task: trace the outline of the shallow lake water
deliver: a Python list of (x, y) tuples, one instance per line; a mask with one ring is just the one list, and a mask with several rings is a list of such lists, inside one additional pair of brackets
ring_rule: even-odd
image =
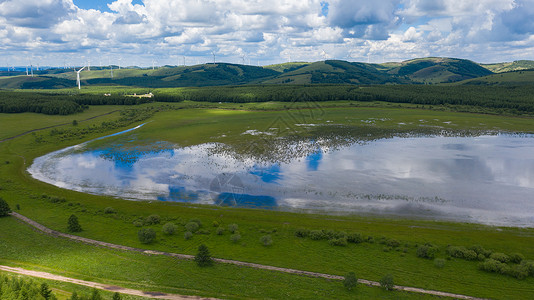
[(295, 154), (278, 161), (269, 161), (234, 155), (229, 151), (219, 151), (221, 144), (209, 143), (188, 147), (182, 147), (164, 142), (141, 145), (135, 140), (110, 143), (95, 147), (84, 144), (68, 148), (37, 158), (29, 170), (33, 177), (60, 187), (89, 193), (114, 196), (134, 200), (157, 200), (296, 211), (317, 211), (329, 213), (386, 214), (509, 226), (534, 227), (534, 136), (500, 134), (470, 137), (427, 136), (419, 137), (397, 137), (380, 139), (363, 143), (351, 143), (335, 149), (330, 149), (317, 141), (306, 142), (309, 150), (306, 154)]

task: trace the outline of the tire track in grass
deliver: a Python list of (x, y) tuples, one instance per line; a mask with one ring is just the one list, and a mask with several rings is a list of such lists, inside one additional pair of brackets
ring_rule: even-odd
[(45, 272), (24, 269), (16, 267), (12, 267), (0, 265), (0, 270), (3, 271), (23, 275), (57, 281), (66, 282), (112, 292), (118, 292), (118, 293), (151, 298), (154, 299), (181, 300), (199, 300), (203, 299), (210, 300), (215, 300), (218, 298), (210, 298), (195, 296), (190, 296), (175, 294), (171, 294), (159, 292), (150, 292), (126, 288), (113, 285), (109, 285), (96, 282), (87, 281), (73, 278), (66, 277)]
[[(53, 230), (26, 217), (16, 212), (12, 212), (9, 214), (43, 232), (52, 236), (61, 237), (93, 245), (126, 251), (132, 251), (152, 255), (157, 255), (168, 256), (180, 259), (193, 260), (195, 256), (191, 255), (165, 252), (161, 251), (143, 249), (109, 243), (90, 239)], [(212, 258), (215, 262), (266, 270), (286, 273), (332, 280), (344, 280), (344, 276), (335, 275), (315, 272), (278, 267), (240, 261), (216, 258)], [(452, 293), (405, 286), (395, 285), (394, 288), (396, 290), (444, 297), (448, 297), (456, 299), (475, 300), (485, 300), (481, 298)], [(358, 283), (364, 284), (369, 286), (380, 287), (379, 282), (362, 279), (358, 279)]]

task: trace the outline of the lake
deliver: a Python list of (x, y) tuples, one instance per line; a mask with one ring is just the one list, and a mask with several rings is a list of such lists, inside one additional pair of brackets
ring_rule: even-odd
[(476, 136), (445, 136), (439, 135), (392, 137), (358, 142), (353, 140), (336, 147), (322, 140), (286, 142), (274, 158), (267, 159), (239, 154), (226, 145), (214, 142), (185, 147), (163, 142), (145, 142), (135, 140), (135, 134), (123, 140), (115, 140), (95, 146), (86, 143), (54, 152), (36, 159), (28, 170), (34, 178), (63, 188), (99, 195), (106, 195), (133, 200), (175, 201), (202, 204), (336, 214), (389, 215), (480, 223), (492, 225), (534, 227), (534, 135), (495, 134)]

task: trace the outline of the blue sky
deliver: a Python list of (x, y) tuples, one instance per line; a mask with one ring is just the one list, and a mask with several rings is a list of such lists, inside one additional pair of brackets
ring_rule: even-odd
[(211, 61), (213, 51), (217, 61), (263, 65), (290, 61), (316, 61), (326, 59), (372, 62), (399, 61), (419, 57), (434, 56), (466, 58), (479, 62), (495, 62), (534, 58), (534, 0), (282, 0), (95, 0), (0, 0), (0, 50), (5, 61), (0, 64), (81, 65), (90, 61), (94, 65), (114, 64), (148, 66), (153, 64), (162, 65), (195, 64)]

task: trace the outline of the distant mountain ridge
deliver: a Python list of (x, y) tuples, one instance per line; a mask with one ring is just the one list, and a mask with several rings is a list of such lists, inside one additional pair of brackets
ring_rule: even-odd
[[(82, 71), (81, 76), (82, 86), (99, 86), (114, 85), (151, 88), (237, 85), (256, 84), (352, 84), (356, 85), (387, 84), (431, 84), (454, 83), (473, 80), (470, 84), (475, 84), (477, 78), (490, 77), (494, 74), (491, 69), (497, 71), (534, 66), (534, 61), (518, 61), (511, 63), (481, 65), (469, 60), (453, 58), (430, 57), (409, 60), (401, 62), (376, 64), (371, 63), (351, 62), (340, 60), (329, 60), (310, 63), (304, 62), (286, 63), (262, 67), (227, 63), (213, 63), (190, 66), (168, 66), (156, 68), (130, 68), (114, 69), (94, 68), (90, 71)], [(0, 88), (15, 89), (55, 89), (75, 86), (76, 72), (59, 68), (35, 72), (35, 77), (21, 75), (9, 76), (9, 72), (0, 73)], [(520, 82), (524, 84), (534, 80), (522, 75)], [(492, 77), (489, 81), (494, 82), (500, 77)], [(483, 80), (478, 84), (486, 84)]]

